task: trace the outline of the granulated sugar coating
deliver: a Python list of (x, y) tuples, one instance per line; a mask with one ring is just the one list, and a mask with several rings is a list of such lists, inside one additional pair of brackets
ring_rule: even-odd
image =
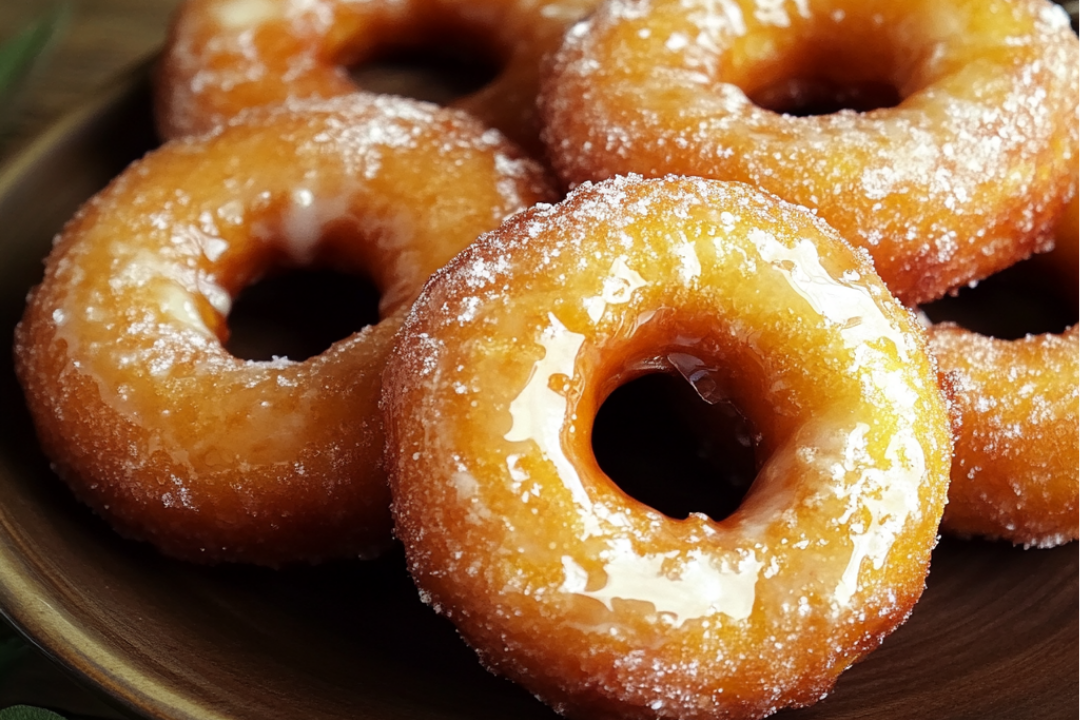
[(531, 150), (540, 150), (535, 105), (542, 59), (557, 48), (565, 29), (592, 9), (599, 0), (189, 0), (181, 4), (172, 26), (155, 84), (157, 124), (165, 138), (207, 131), (247, 108), (276, 104), (290, 99), (323, 98), (353, 93), (359, 89), (349, 74), (349, 66), (379, 58), (388, 52), (435, 47), (451, 52), (465, 50), (498, 66), (498, 72), (488, 84), (453, 103)]
[[(896, 0), (888, 2), (819, 1), (782, 3), (753, 0), (613, 0), (571, 30), (540, 93), (546, 141), (553, 164), (569, 185), (631, 172), (652, 176), (675, 173), (745, 181), (815, 210), (847, 239), (871, 252), (879, 274), (902, 302), (914, 306), (999, 270), (1048, 245), (1050, 233), (1074, 188), (1069, 182), (1078, 162), (1077, 106), (1080, 63), (1077, 38), (1064, 11), (1046, 0)], [(801, 117), (765, 109), (754, 100), (812, 95), (824, 88), (883, 86), (896, 95), (896, 106)]]
[(956, 443), (948, 505), (941, 528), (949, 533), (1004, 539), (1029, 546), (1052, 547), (1078, 538), (1078, 496), (1080, 492), (1080, 458), (1078, 432), (1080, 425), (1080, 332), (1076, 325), (1062, 335), (1046, 334), (1010, 341), (981, 336), (952, 325), (942, 324), (929, 328), (930, 346), (942, 370), (951, 376), (960, 424), (956, 431)]
[[(958, 422), (954, 429), (955, 449), (949, 498), (942, 529), (955, 535), (999, 538), (1027, 546), (1052, 547), (1078, 538), (1078, 507), (1080, 503), (1080, 332), (1075, 325), (1060, 334), (1047, 333), (1011, 341), (982, 336), (949, 323), (928, 328), (929, 344), (942, 372), (949, 376)], [(1064, 303), (1076, 303), (1078, 282), (1078, 199), (1074, 195), (1057, 229), (1054, 251), (1034, 257), (1029, 263), (1041, 286), (1049, 287)]]
[[(463, 114), (412, 101), (356, 94), (252, 115), (206, 137), (172, 142), (137, 162), (82, 208), (58, 238), (16, 333), (16, 365), (43, 448), (77, 495), (126, 535), (150, 541), (169, 555), (196, 561), (242, 561), (269, 564), (371, 553), (390, 541), (389, 497), (380, 463), (383, 438), (377, 407), (381, 370), (393, 336), (427, 276), (466, 245), (513, 213), (551, 196), (537, 165), (520, 159), (506, 140)], [(369, 276), (381, 293), (380, 321), (303, 362), (241, 360), (225, 351), (226, 319), (234, 295), (273, 267), (311, 264)]]
[[(810, 212), (738, 183), (672, 177), (657, 181), (631, 177), (580, 186), (560, 205), (535, 207), (487, 234), (433, 277), (410, 312), (386, 369), (383, 396), (395, 529), (422, 597), (453, 622), (489, 668), (517, 681), (560, 712), (576, 718), (760, 718), (783, 707), (811, 704), (825, 695), (843, 670), (870, 651), (906, 617), (921, 593), (947, 490), (951, 437), (936, 375), (913, 317), (892, 298), (862, 255)], [(719, 522), (698, 513), (677, 521), (627, 496), (599, 469), (591, 447), (592, 423), (601, 404), (616, 387), (654, 371), (682, 376), (713, 402), (721, 388), (761, 434), (761, 471), (738, 511)]]

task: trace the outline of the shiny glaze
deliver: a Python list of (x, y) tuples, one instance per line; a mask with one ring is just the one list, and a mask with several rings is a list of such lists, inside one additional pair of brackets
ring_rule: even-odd
[[(135, 164), (83, 207), (59, 237), (16, 335), (16, 364), (43, 446), (76, 494), (126, 535), (148, 540), (169, 555), (205, 562), (228, 560), (269, 564), (371, 553), (389, 544), (389, 499), (380, 465), (382, 430), (376, 407), (382, 365), (406, 310), (428, 275), (485, 230), (550, 193), (540, 170), (494, 131), (485, 130), (465, 114), (411, 101), (358, 94), (254, 115), (207, 136), (171, 142)], [(307, 360), (244, 361), (226, 351), (227, 315), (236, 294), (272, 269), (316, 264), (370, 277), (380, 293), (380, 320)]]
[[(908, 613), (921, 591), (945, 496), (951, 443), (938, 382), (911, 314), (896, 304), (867, 263), (810, 213), (740, 185), (703, 180), (621, 178), (577, 189), (562, 205), (537, 207), (487, 235), (433, 278), (411, 313), (388, 366), (383, 398), (396, 526), (423, 597), (452, 620), (485, 661), (573, 717), (758, 717), (780, 707), (812, 703), (828, 690), (841, 670), (877, 645)], [(761, 434), (762, 469), (739, 510), (719, 522), (697, 513), (676, 521), (627, 496), (598, 468), (589, 441), (597, 408), (616, 387), (646, 372), (680, 373), (709, 401), (732, 400)]]

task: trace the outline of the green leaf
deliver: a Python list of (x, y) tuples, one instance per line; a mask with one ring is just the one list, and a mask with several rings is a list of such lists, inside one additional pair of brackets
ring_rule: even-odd
[[(6, 96), (14, 91), (19, 83), (29, 72), (35, 63), (45, 52), (66, 23), (70, 6), (68, 2), (60, 2), (53, 5), (50, 10), (25, 27), (13, 37), (0, 44), (0, 100), (6, 101)], [(0, 720), (5, 719), (0, 714)]]
[(16, 705), (0, 710), (0, 720), (66, 720), (62, 716), (52, 711), (41, 708), (22, 705)]

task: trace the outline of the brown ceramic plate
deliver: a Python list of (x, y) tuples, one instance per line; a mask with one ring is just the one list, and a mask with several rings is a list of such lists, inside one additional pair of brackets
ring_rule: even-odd
[[(515, 686), (487, 674), (452, 629), (419, 602), (397, 551), (373, 563), (354, 562), (277, 572), (247, 568), (200, 568), (163, 559), (147, 546), (122, 540), (70, 496), (39, 453), (8, 351), (0, 353), (0, 605), (6, 617), (49, 655), (132, 713), (158, 719), (253, 720), (554, 718), (554, 714)], [(831, 697), (812, 708), (780, 714), (787, 718), (936, 718), (994, 720), (1074, 718), (1078, 702), (1078, 557), (1076, 544), (1048, 551), (1026, 551), (1001, 544), (944, 540), (935, 552), (928, 590), (909, 621), (872, 656), (845, 674)], [(50, 239), (80, 203), (154, 143), (145, 72), (139, 72), (64, 120), (0, 173), (0, 331), (8, 344), (29, 287), (38, 281)]]

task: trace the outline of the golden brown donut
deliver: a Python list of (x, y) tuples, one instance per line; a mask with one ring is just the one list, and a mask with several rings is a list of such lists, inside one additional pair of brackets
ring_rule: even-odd
[[(581, 186), (559, 205), (533, 208), (482, 237), (432, 278), (406, 320), (387, 367), (382, 400), (395, 525), (421, 596), (455, 625), (488, 667), (519, 682), (562, 714), (577, 718), (754, 718), (821, 699), (843, 670), (872, 650), (906, 617), (921, 593), (947, 489), (951, 444), (946, 410), (920, 329), (874, 274), (870, 262), (810, 212), (741, 184), (697, 179), (620, 178)], [(733, 399), (761, 435), (759, 474), (739, 509), (727, 518), (672, 519), (627, 496), (599, 469), (590, 447), (593, 418), (606, 397), (622, 383), (656, 372), (682, 375), (704, 396)]]
[[(536, 164), (521, 160), (510, 143), (464, 114), (417, 102), (358, 94), (249, 116), (205, 137), (171, 142), (133, 165), (81, 209), (60, 234), (16, 333), (15, 364), (43, 449), (78, 496), (126, 536), (147, 540), (167, 555), (201, 562), (240, 561), (269, 565), (373, 553), (390, 541), (389, 497), (380, 461), (383, 437), (376, 406), (382, 365), (405, 312), (427, 276), (468, 243), (509, 215), (549, 195)], [(325, 266), (369, 276), (380, 292), (380, 320), (304, 362), (240, 360), (223, 348), (230, 304), (239, 291), (276, 266)]]
[[(1002, 269), (1048, 245), (1078, 161), (1077, 101), (1080, 72), (1078, 41), (1063, 10), (1047, 0), (898, 0), (860, 3), (841, 0), (768, 4), (751, 0), (612, 0), (570, 31), (540, 92), (545, 137), (554, 168), (571, 184), (632, 171), (654, 177), (670, 172), (750, 182), (789, 200), (813, 208), (847, 239), (872, 253), (878, 273), (901, 300), (911, 307)], [(849, 110), (802, 117), (784, 112), (816, 97), (836, 100), (842, 107), (872, 100), (866, 113)]]
[[(950, 376), (955, 408), (958, 416), (949, 500), (941, 529), (956, 535), (1002, 539), (1027, 546), (1050, 547), (1077, 539), (1080, 528), (1080, 350), (1080, 331), (1076, 325), (1060, 334), (1044, 333), (1011, 340), (988, 337), (947, 322), (928, 328), (930, 346), (942, 372)], [(1056, 233), (1056, 246), (1052, 252), (1033, 258), (1032, 269), (1055, 285), (1065, 302), (1077, 303), (1078, 266), (1077, 259), (1077, 198), (1075, 194)]]
[(949, 498), (941, 529), (952, 534), (1003, 539), (1026, 546), (1051, 547), (1077, 539), (1080, 489), (1078, 439), (1080, 435), (1080, 333), (1075, 325), (1063, 334), (1031, 335), (1012, 341), (983, 336), (947, 322), (929, 328), (930, 347), (942, 371), (950, 377), (959, 419), (955, 434), (955, 449)]
[(392, 51), (440, 44), (490, 58), (500, 70), (490, 83), (454, 103), (533, 151), (539, 148), (535, 102), (542, 59), (557, 47), (566, 27), (592, 9), (598, 0), (187, 0), (177, 11), (156, 80), (156, 114), (160, 133), (167, 138), (205, 131), (248, 107), (275, 104), (290, 98), (331, 97), (357, 91), (347, 69)]

